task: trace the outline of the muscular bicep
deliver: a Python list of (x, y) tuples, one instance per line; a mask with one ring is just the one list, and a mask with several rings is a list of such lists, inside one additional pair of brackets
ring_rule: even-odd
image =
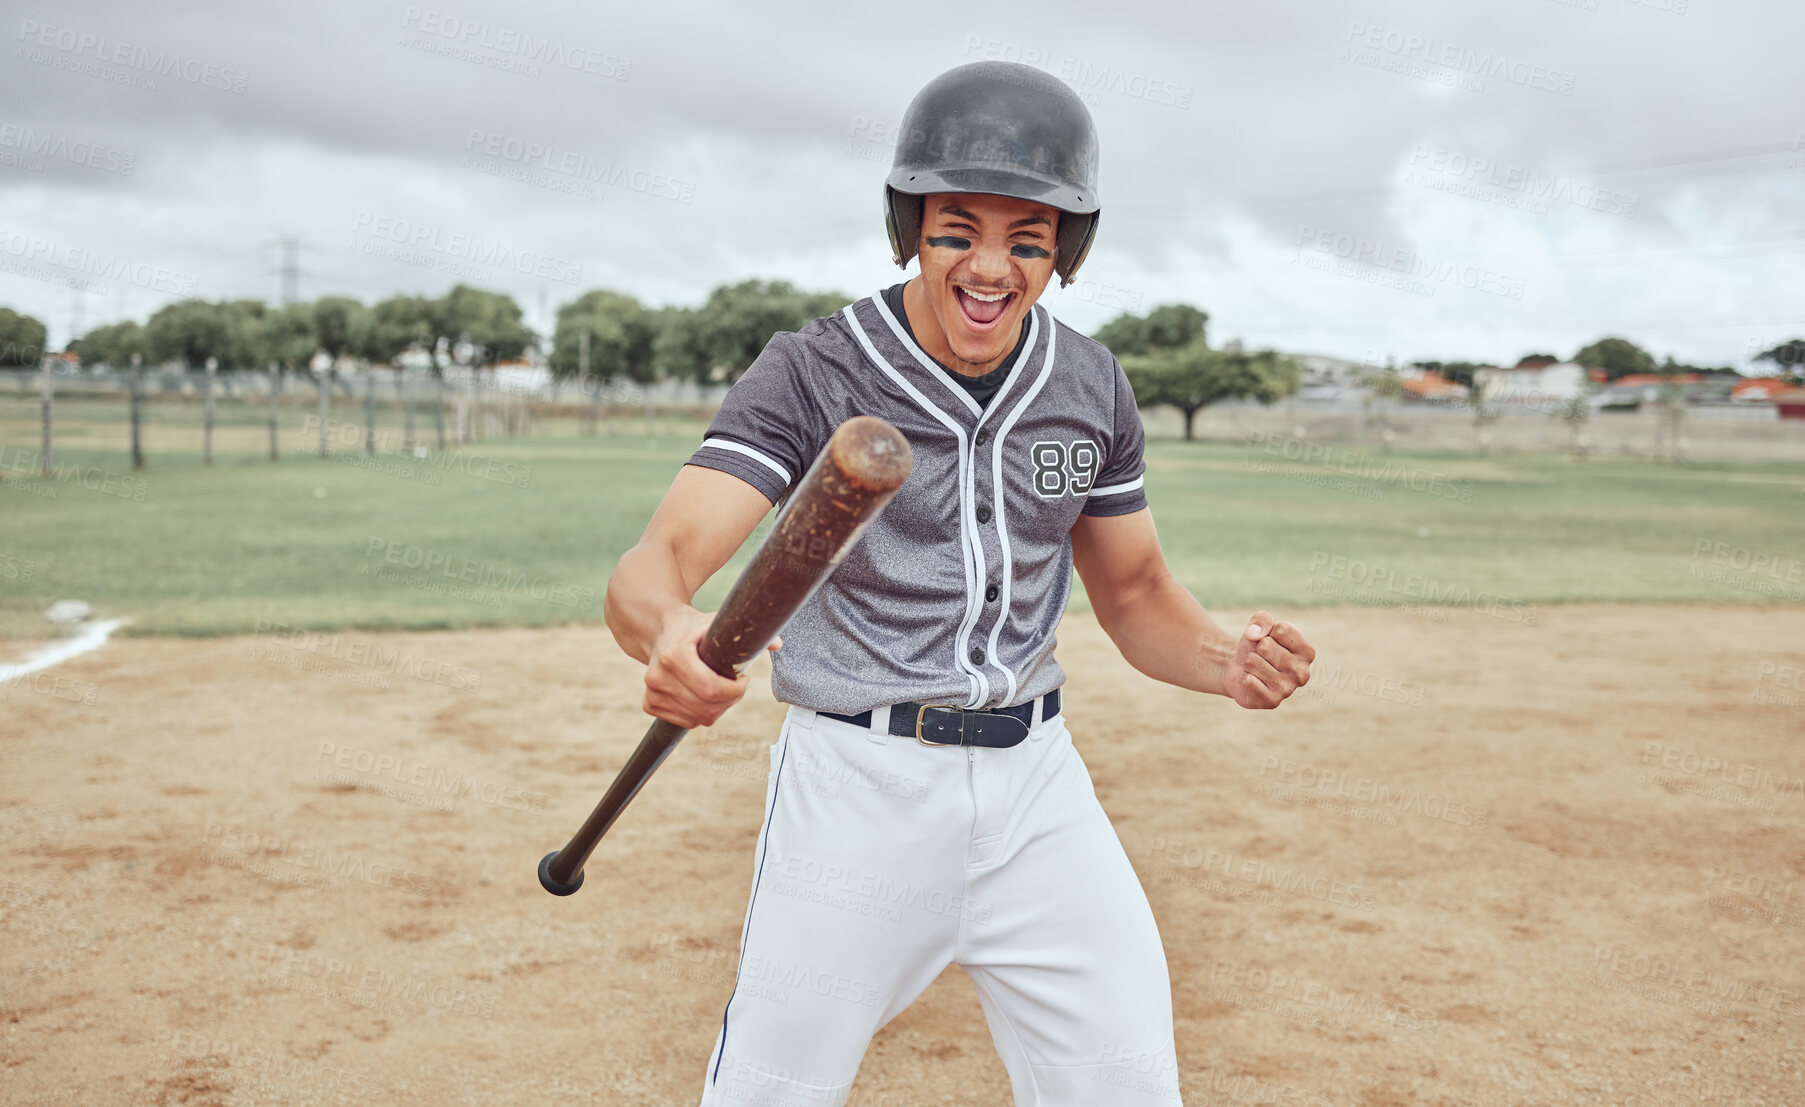
[(675, 563), (687, 593), (691, 596), (731, 558), (773, 506), (765, 494), (743, 479), (722, 471), (688, 464), (681, 469), (647, 527), (638, 545), (665, 550)]
[(1093, 608), (1100, 615), (1133, 598), (1136, 594), (1158, 582), (1168, 571), (1149, 509), (1143, 508), (1127, 514), (1107, 516), (1081, 515), (1071, 531), (1074, 565), (1083, 582)]

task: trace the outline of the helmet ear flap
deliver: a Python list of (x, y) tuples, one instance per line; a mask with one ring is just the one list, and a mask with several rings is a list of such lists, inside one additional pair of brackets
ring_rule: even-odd
[(1061, 279), (1061, 288), (1069, 285), (1086, 257), (1093, 242), (1101, 212), (1093, 212), (1084, 217), (1062, 212), (1057, 238), (1057, 250), (1056, 269)]
[(893, 254), (893, 259), (899, 268), (904, 268), (916, 254), (920, 236), (924, 200), (923, 196), (900, 193), (890, 186), (885, 185), (885, 223)]

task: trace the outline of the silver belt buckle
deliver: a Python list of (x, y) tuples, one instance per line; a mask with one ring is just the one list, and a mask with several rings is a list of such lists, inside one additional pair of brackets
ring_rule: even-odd
[(936, 742), (925, 739), (921, 733), (926, 711), (932, 709), (955, 710), (962, 710), (953, 705), (940, 705), (924, 704), (918, 711), (915, 729), (915, 736), (917, 741), (925, 746), (936, 747), (943, 747), (961, 744)]

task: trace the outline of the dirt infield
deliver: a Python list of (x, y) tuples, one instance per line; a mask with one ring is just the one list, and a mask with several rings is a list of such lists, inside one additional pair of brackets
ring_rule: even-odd
[[(717, 730), (690, 736), (603, 845), (578, 896), (555, 900), (538, 889), (533, 866), (575, 828), (642, 731), (636, 671), (601, 628), (313, 638), (123, 639), (0, 693), (0, 1101), (23, 1104), (694, 1103), (729, 990), (779, 707), (761, 685)], [(1172, 970), (1186, 1104), (1799, 1103), (1805, 1086), (1805, 608), (1576, 606), (1540, 609), (1534, 626), (1469, 611), (1312, 610), (1298, 619), (1322, 650), (1312, 686), (1277, 713), (1257, 714), (1153, 684), (1128, 670), (1089, 617), (1070, 617), (1061, 632), (1070, 729), (1155, 907)], [(1008, 1086), (970, 985), (953, 969), (876, 1039), (855, 1087), (854, 1105), (1008, 1104)]]

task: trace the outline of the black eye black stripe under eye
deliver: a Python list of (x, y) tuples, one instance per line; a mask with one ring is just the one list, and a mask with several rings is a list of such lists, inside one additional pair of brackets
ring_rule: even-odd
[(1018, 244), (1012, 247), (1011, 251), (1014, 256), (1026, 259), (1041, 259), (1050, 256), (1048, 251), (1036, 246)]
[(926, 238), (926, 244), (936, 247), (943, 247), (964, 250), (970, 249), (971, 243), (969, 239), (953, 236), (937, 236)]

